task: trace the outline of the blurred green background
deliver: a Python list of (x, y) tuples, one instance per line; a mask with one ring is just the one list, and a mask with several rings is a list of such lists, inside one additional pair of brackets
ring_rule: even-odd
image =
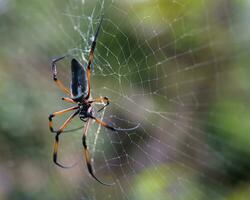
[[(237, 0), (138, 0), (134, 1), (46, 0), (42, 1), (20, 0), (0, 0), (0, 92), (1, 96), (0, 117), (0, 199), (149, 199), (198, 199), (242, 200), (249, 199), (250, 193), (250, 122), (249, 46), (250, 38), (249, 18), (250, 14), (250, 2)], [(96, 182), (89, 176), (82, 156), (81, 131), (64, 134), (60, 146), (59, 159), (66, 163), (80, 161), (76, 167), (66, 170), (56, 167), (52, 161), (53, 136), (48, 130), (48, 114), (72, 105), (59, 100), (65, 95), (57, 88), (52, 79), (50, 65), (52, 59), (61, 55), (68, 54), (80, 60), (86, 67), (86, 60), (93, 35), (103, 13), (104, 18), (95, 54), (95, 61), (91, 80), (93, 97), (108, 96), (111, 100), (111, 104), (104, 113), (104, 120), (122, 127), (130, 127), (140, 122), (140, 128), (130, 133), (112, 133), (94, 124), (90, 128), (87, 141), (93, 158), (93, 163), (97, 176), (107, 182), (116, 181), (115, 187), (105, 187)], [(69, 59), (60, 64), (58, 68), (60, 78), (68, 86), (70, 77)], [(78, 127), (82, 123), (76, 119), (71, 127)], [(56, 120), (56, 124), (62, 123), (65, 117)]]

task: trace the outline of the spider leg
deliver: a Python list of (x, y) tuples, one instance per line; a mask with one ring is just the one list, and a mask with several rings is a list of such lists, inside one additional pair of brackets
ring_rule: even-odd
[(111, 126), (97, 118), (91, 115), (90, 118), (94, 119), (97, 123), (104, 127), (113, 131), (131, 131), (136, 129), (141, 125), (139, 124), (138, 124), (134, 127), (125, 129), (121, 128), (118, 128)]
[(115, 184), (116, 183), (108, 184), (101, 181), (94, 175), (93, 170), (91, 163), (91, 158), (90, 153), (87, 146), (86, 139), (87, 133), (89, 126), (89, 124), (91, 120), (89, 118), (84, 129), (82, 138), (82, 142), (84, 149), (83, 147), (83, 152), (86, 162), (88, 170), (88, 171), (93, 178), (100, 183), (107, 186), (111, 186)]
[(59, 144), (59, 136), (63, 131), (69, 124), (72, 120), (79, 112), (78, 109), (77, 111), (70, 115), (70, 116), (63, 124), (56, 133), (54, 145), (53, 156), (53, 160), (55, 164), (63, 168), (69, 168), (73, 167), (76, 163), (70, 166), (64, 166), (57, 161), (57, 155)]
[(63, 131), (63, 133), (73, 132), (81, 129), (84, 128), (84, 125), (82, 126), (68, 130)]
[(88, 99), (90, 96), (90, 80), (91, 70), (91, 66), (93, 63), (94, 56), (94, 52), (96, 45), (97, 40), (99, 33), (103, 18), (104, 17), (102, 17), (96, 31), (94, 39), (91, 45), (89, 56), (89, 57), (87, 68), (87, 72), (88, 86), (88, 93), (85, 98), (86, 99)]
[(53, 122), (52, 120), (55, 116), (64, 114), (65, 113), (70, 111), (75, 110), (79, 108), (79, 106), (75, 106), (77, 107), (73, 107), (69, 108), (59, 111), (53, 113), (49, 115), (49, 127), (51, 132), (56, 133), (60, 130), (54, 130), (53, 127)]
[(65, 87), (59, 79), (57, 79), (57, 76), (56, 63), (65, 58), (65, 56), (64, 56), (57, 58), (52, 60), (51, 68), (52, 66), (53, 79), (60, 89), (66, 93), (70, 95), (70, 91)]
[(103, 103), (104, 101), (105, 105), (104, 106), (100, 108), (97, 112), (99, 112), (103, 110), (104, 108), (108, 106), (110, 102), (108, 98), (109, 97), (99, 97), (101, 98), (94, 99), (89, 101), (89, 103)]
[(77, 103), (75, 101), (70, 98), (66, 97), (63, 97), (62, 100), (70, 103)]

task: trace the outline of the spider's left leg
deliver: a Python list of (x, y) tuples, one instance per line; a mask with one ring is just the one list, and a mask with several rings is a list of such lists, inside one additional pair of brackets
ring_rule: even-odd
[(59, 144), (59, 136), (63, 131), (69, 124), (72, 120), (79, 112), (79, 110), (77, 110), (77, 111), (70, 115), (70, 116), (63, 124), (56, 133), (54, 145), (53, 156), (53, 160), (55, 164), (63, 168), (69, 168), (74, 166), (75, 164), (71, 166), (67, 167), (68, 166), (64, 166), (59, 163), (58, 163), (57, 159), (57, 155)]
[(78, 102), (76, 102), (70, 98), (66, 97), (62, 97), (62, 100), (67, 102), (76, 104)]
[(70, 91), (63, 85), (61, 81), (57, 78), (57, 74), (56, 63), (65, 58), (65, 56), (63, 56), (52, 60), (51, 66), (53, 75), (53, 79), (60, 89), (69, 95), (70, 95)]
[(125, 129), (121, 128), (118, 128), (111, 126), (97, 118), (91, 115), (90, 118), (94, 119), (97, 123), (104, 127), (113, 131), (131, 131), (136, 129), (141, 125), (139, 124), (138, 124), (134, 127)]
[(69, 108), (59, 111), (53, 113), (49, 115), (49, 127), (51, 132), (56, 133), (58, 132), (58, 130), (54, 130), (53, 126), (53, 122), (52, 119), (56, 116), (61, 115), (67, 112), (75, 110), (79, 108), (79, 106), (75, 106), (77, 107), (73, 107)]
[(101, 25), (103, 18), (104, 17), (102, 17), (100, 22), (97, 28), (97, 31), (96, 31), (94, 39), (91, 45), (89, 56), (89, 58), (87, 68), (87, 72), (88, 88), (88, 92), (85, 98), (86, 99), (88, 99), (90, 96), (90, 80), (91, 70), (91, 66), (93, 63), (94, 56), (94, 52), (96, 45), (97, 40), (99, 33)]
[(91, 163), (91, 158), (87, 145), (86, 141), (87, 133), (91, 119), (88, 119), (88, 120), (84, 128), (82, 139), (82, 143), (84, 148), (83, 151), (86, 162), (88, 169), (88, 170), (92, 177), (100, 183), (107, 186), (111, 186), (115, 184), (114, 183), (110, 184), (105, 183), (101, 181), (94, 175), (93, 170)]
[(88, 101), (90, 103), (104, 103), (106, 104), (97, 111), (98, 112), (99, 112), (103, 110), (104, 108), (108, 106), (110, 102), (108, 98), (109, 97), (102, 97)]

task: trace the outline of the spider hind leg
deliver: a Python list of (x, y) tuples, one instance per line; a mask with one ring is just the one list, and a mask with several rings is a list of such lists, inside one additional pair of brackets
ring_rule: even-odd
[(83, 147), (84, 147), (83, 152), (86, 162), (88, 170), (88, 171), (93, 178), (97, 181), (103, 185), (107, 186), (111, 186), (115, 184), (116, 183), (110, 183), (112, 184), (105, 183), (101, 181), (97, 178), (93, 172), (93, 169), (91, 163), (91, 157), (87, 146), (86, 139), (88, 128), (90, 120), (88, 120), (86, 125), (84, 129), (84, 132), (82, 137), (82, 141)]
[[(78, 109), (77, 111), (70, 115), (70, 116), (63, 124), (58, 130), (54, 131), (52, 127), (53, 126), (50, 126), (51, 131), (55, 132), (56, 134), (54, 143), (53, 158), (53, 162), (58, 166), (62, 168), (70, 168), (76, 165), (77, 163), (72, 164), (74, 165), (69, 166), (65, 166), (59, 163), (57, 159), (59, 143), (59, 135), (64, 132), (63, 131), (70, 123), (75, 116), (79, 113)], [(52, 124), (52, 118), (50, 118), (56, 115), (54, 114), (53, 116), (53, 114), (49, 116), (50, 121), (50, 125), (53, 125)], [(66, 112), (70, 110), (73, 110), (74, 108), (69, 108), (71, 109), (66, 109), (63, 111)], [(62, 114), (63, 112), (62, 112), (62, 111), (58, 113)], [(75, 108), (76, 109), (76, 106)]]

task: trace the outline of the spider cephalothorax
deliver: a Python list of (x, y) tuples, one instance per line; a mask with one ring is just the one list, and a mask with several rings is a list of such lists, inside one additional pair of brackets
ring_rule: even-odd
[(87, 103), (85, 104), (79, 104), (80, 108), (79, 106), (79, 117), (82, 121), (86, 122), (88, 118), (89, 118), (94, 114), (93, 111), (93, 107), (92, 109), (91, 104)]
[[(114, 185), (112, 184), (107, 184), (102, 182), (94, 175), (91, 163), (90, 154), (86, 142), (86, 138), (89, 125), (91, 120), (93, 120), (100, 125), (113, 131), (130, 131), (136, 129), (139, 125), (139, 124), (135, 127), (128, 129), (114, 128), (116, 127), (111, 126), (94, 116), (92, 104), (97, 103), (104, 103), (105, 105), (96, 112), (102, 111), (105, 107), (109, 105), (109, 99), (106, 97), (102, 97), (94, 99), (90, 99), (90, 83), (91, 67), (93, 63), (94, 56), (94, 52), (98, 35), (100, 30), (102, 19), (97, 29), (93, 42), (92, 42), (87, 65), (86, 70), (83, 66), (77, 59), (73, 58), (71, 61), (71, 79), (70, 90), (65, 87), (62, 83), (57, 77), (56, 63), (65, 58), (67, 56), (63, 56), (53, 60), (52, 63), (52, 67), (53, 79), (59, 87), (62, 90), (70, 96), (61, 99), (71, 103), (77, 104), (77, 106), (72, 107), (53, 113), (49, 115), (49, 125), (51, 132), (55, 133), (55, 139), (53, 155), (53, 160), (55, 164), (63, 168), (68, 168), (58, 162), (57, 157), (58, 148), (59, 144), (59, 135), (65, 132), (70, 132), (64, 130), (70, 123), (75, 116), (79, 115), (79, 118), (86, 123), (84, 127), (82, 139), (84, 154), (89, 173), (100, 183), (106, 185)], [(53, 124), (52, 120), (55, 116), (63, 114), (70, 111), (74, 111), (64, 123), (63, 123), (58, 130), (53, 130)]]

